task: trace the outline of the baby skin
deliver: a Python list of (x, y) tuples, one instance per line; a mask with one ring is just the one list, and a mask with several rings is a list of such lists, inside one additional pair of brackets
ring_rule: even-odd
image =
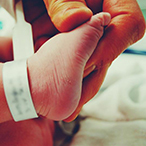
[[(109, 24), (111, 18), (109, 13), (100, 13), (91, 17), (89, 21), (69, 32), (61, 33), (55, 36), (49, 40), (44, 44), (41, 47), (33, 56), (28, 59), (28, 73), (31, 93), (35, 108), (40, 118), (37, 119), (24, 121), (16, 123), (11, 121), (0, 124), (0, 138), (1, 146), (8, 146), (12, 145), (19, 146), (49, 146), (53, 145), (53, 133), (54, 129), (53, 120), (63, 120), (70, 116), (74, 112), (78, 106), (79, 102), (81, 98), (83, 85), (83, 76), (91, 73), (95, 68), (91, 68), (84, 71), (87, 62), (96, 48), (99, 40), (102, 36), (104, 31), (104, 27)], [(75, 118), (74, 116), (72, 120)]]
[[(99, 40), (103, 34), (104, 28), (110, 21), (110, 14), (106, 13), (100, 13), (93, 16), (88, 22), (73, 30), (69, 32), (59, 34), (49, 40), (40, 48), (38, 52), (33, 55), (28, 61), (28, 65), (30, 84), (31, 91), (37, 113), (46, 117), (53, 120), (61, 120), (65, 119), (74, 112), (80, 100), (81, 95), (82, 91), (82, 83), (85, 65), (96, 48)], [(89, 73), (93, 71), (92, 69)]]

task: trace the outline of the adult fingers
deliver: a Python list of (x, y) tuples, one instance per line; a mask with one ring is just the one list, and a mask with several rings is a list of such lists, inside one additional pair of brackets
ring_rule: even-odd
[(52, 21), (58, 30), (61, 31), (61, 32), (70, 30), (76, 27), (86, 21), (90, 19), (92, 15), (92, 11), (86, 6), (86, 4), (85, 0), (65, 0), (67, 1), (61, 0), (44, 0), (45, 4)]
[(52, 21), (59, 31), (60, 30), (61, 32), (65, 31), (68, 31), (75, 28), (76, 27), (80, 25), (86, 21), (89, 20), (92, 15), (92, 13), (95, 14), (102, 11), (102, 6), (103, 0), (65, 0), (67, 1), (61, 0), (44, 0), (45, 4)]

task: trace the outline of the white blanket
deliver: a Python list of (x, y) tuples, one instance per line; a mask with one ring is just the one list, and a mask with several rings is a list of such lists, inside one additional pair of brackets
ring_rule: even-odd
[(146, 146), (146, 56), (128, 55), (123, 55), (119, 56), (119, 58), (114, 62), (109, 70), (100, 92), (96, 95), (94, 99), (87, 103), (82, 110), (81, 115), (86, 118), (80, 122), (80, 129), (74, 137), (70, 145), (71, 146)]

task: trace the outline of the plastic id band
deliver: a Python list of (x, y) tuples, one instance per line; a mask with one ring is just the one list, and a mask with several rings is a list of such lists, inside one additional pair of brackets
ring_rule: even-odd
[(16, 61), (6, 62), (3, 67), (3, 82), (5, 94), (10, 111), (15, 121), (18, 121), (30, 119), (38, 117), (33, 104), (30, 92), (28, 80), (27, 71), (27, 65), (26, 60), (18, 60), (20, 61)]

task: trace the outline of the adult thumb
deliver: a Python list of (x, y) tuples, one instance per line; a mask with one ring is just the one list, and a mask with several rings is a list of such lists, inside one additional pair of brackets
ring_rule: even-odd
[(44, 2), (46, 6), (47, 10), (52, 22), (53, 22), (57, 29), (62, 32), (71, 30), (72, 29), (80, 25), (90, 19), (92, 15), (92, 11), (86, 6), (86, 4), (85, 0), (65, 0), (67, 1), (59, 0), (44, 0)]

